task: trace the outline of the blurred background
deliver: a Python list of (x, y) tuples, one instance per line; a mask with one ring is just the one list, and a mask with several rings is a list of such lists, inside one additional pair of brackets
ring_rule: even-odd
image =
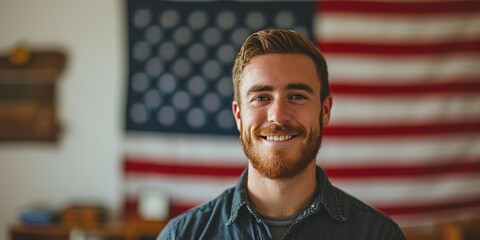
[(60, 209), (75, 201), (99, 202), (115, 210), (119, 209), (122, 197), (122, 162), (123, 110), (127, 72), (125, 12), (123, 2), (114, 0), (106, 1), (20, 1), (0, 0), (0, 47), (2, 55), (8, 54), (20, 43), (28, 44), (33, 50), (60, 49), (67, 55), (67, 62), (63, 73), (58, 77), (57, 88), (57, 102), (58, 118), (64, 128), (57, 142), (3, 141), (0, 146), (0, 239), (7, 239), (8, 228), (12, 223), (19, 222), (21, 212), (37, 205)]
[[(82, 1), (44, 0), (0, 0), (0, 57), (0, 117), (11, 120), (18, 111), (10, 107), (16, 95), (11, 92), (13, 81), (43, 81), (36, 72), (18, 73), (30, 67), (51, 68), (62, 65), (50, 59), (38, 64), (41, 55), (53, 60), (51, 52), (64, 54), (64, 67), (50, 80), (54, 115), (48, 115), (58, 122), (58, 131), (48, 138), (12, 136), (5, 133), (14, 127), (1, 126), (0, 159), (0, 238), (8, 240), (8, 232), (29, 220), (35, 210), (59, 214), (60, 221), (66, 221), (71, 206), (83, 206), (83, 210), (94, 209), (109, 216), (98, 221), (136, 219), (132, 229), (163, 225), (165, 220), (214, 197), (235, 183), (246, 164), (230, 110), (232, 95), (230, 74), (233, 58), (247, 35), (264, 28), (284, 28), (299, 31), (317, 43), (327, 59), (334, 102), (331, 124), (325, 131), (323, 145), (317, 161), (326, 170), (334, 184), (390, 215), (416, 239), (462, 239), (462, 228), (452, 222), (479, 229), (470, 219), (478, 219), (480, 207), (480, 6), (477, 1), (356, 1), (256, 2), (124, 0)], [(32, 59), (22, 63), (22, 56), (31, 54)], [(70, 239), (84, 239), (80, 235), (70, 234)], [(438, 226), (449, 231), (442, 237)], [(20, 59), (20, 63), (11, 63), (11, 59)], [(42, 120), (32, 117), (32, 124)]]

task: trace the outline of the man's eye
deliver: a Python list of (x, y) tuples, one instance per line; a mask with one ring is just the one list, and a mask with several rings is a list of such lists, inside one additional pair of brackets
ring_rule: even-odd
[(259, 96), (255, 97), (251, 100), (254, 101), (267, 101), (268, 99), (268, 97), (264, 96)]
[(304, 95), (296, 94), (289, 97), (289, 98), (294, 100), (297, 99), (306, 99), (306, 97)]

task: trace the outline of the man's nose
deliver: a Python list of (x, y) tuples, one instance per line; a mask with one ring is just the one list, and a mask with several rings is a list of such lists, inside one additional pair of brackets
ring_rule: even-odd
[(291, 113), (290, 109), (286, 100), (280, 99), (275, 99), (271, 104), (268, 110), (268, 122), (273, 123), (275, 123), (279, 125), (282, 125), (290, 121), (292, 116)]

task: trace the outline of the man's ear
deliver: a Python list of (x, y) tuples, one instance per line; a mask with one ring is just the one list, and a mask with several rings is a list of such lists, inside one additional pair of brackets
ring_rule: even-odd
[(330, 118), (333, 101), (331, 94), (329, 94), (325, 99), (323, 102), (323, 110), (322, 114), (323, 126), (321, 127), (324, 127), (328, 125)]
[(232, 111), (236, 122), (237, 128), (240, 132), (241, 126), (241, 119), (240, 108), (240, 104), (238, 102), (234, 101), (232, 103)]

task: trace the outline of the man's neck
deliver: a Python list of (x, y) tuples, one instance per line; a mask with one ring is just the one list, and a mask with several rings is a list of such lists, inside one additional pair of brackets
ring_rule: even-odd
[(302, 173), (290, 179), (273, 180), (262, 176), (250, 165), (249, 165), (247, 186), (249, 199), (256, 211), (265, 216), (274, 217), (279, 217), (292, 216), (298, 214), (309, 206), (313, 200), (316, 192), (316, 171), (315, 162), (312, 162)]

